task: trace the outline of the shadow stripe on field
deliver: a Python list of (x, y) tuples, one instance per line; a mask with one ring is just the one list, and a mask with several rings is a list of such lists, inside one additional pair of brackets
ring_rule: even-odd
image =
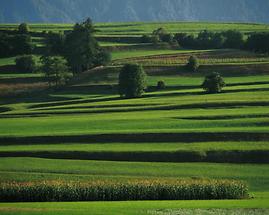
[(0, 157), (35, 157), (39, 158), (62, 159), (92, 160), (119, 161), (146, 162), (204, 162), (227, 163), (258, 163), (265, 164), (269, 163), (269, 150), (257, 150), (241, 151), (237, 150), (223, 151), (187, 151), (165, 152), (141, 152), (137, 151), (133, 152), (94, 152), (72, 151), (24, 151), (0, 152)]
[(79, 143), (114, 143), (125, 142), (136, 143), (153, 142), (157, 143), (164, 142), (184, 142), (189, 143), (195, 142), (234, 141), (269, 141), (269, 132), (187, 132), (181, 133), (118, 133), (98, 134), (76, 135), (65, 135), (43, 136), (4, 136), (0, 137), (0, 142), (2, 146), (7, 145), (14, 145), (29, 144), (36, 143), (34, 144), (44, 143), (48, 144), (66, 143), (70, 143), (74, 142)]

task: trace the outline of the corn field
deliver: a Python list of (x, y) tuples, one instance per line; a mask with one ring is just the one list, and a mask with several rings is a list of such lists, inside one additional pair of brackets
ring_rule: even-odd
[(152, 180), (130, 180), (122, 182), (104, 180), (85, 182), (84, 183), (78, 182), (49, 181), (39, 182), (4, 182), (0, 184), (0, 202), (35, 202), (58, 201), (116, 201), (139, 200), (198, 200), (221, 199), (242, 199), (248, 197), (248, 187), (242, 181), (226, 180), (207, 180), (203, 179), (179, 180), (159, 180), (156, 179)]

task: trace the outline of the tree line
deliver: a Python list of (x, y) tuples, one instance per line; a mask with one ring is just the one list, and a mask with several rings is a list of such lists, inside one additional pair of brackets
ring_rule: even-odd
[(34, 47), (32, 43), (31, 37), (29, 34), (29, 29), (26, 23), (23, 23), (19, 25), (17, 30), (9, 32), (1, 31), (0, 34), (0, 56), (1, 58), (5, 57), (9, 57), (18, 55), (27, 54), (31, 54), (33, 50)]
[(65, 34), (59, 33), (49, 32), (46, 37), (45, 40), (46, 47), (44, 55), (40, 58), (43, 65), (41, 69), (47, 78), (47, 79), (51, 85), (52, 81), (56, 86), (62, 84), (66, 83), (73, 75), (78, 75), (82, 72), (93, 68), (98, 66), (105, 65), (109, 63), (111, 59), (111, 54), (101, 47), (99, 45), (97, 41), (94, 36), (94, 34), (96, 31), (90, 17), (83, 22), (75, 24), (72, 30)]
[(202, 31), (196, 36), (192, 34), (182, 33), (177, 33), (174, 35), (163, 28), (159, 28), (154, 30), (151, 35), (143, 35), (140, 39), (142, 43), (152, 43), (156, 44), (161, 42), (172, 43), (178, 43), (181, 47), (195, 49), (221, 49), (226, 48), (239, 49), (243, 49), (263, 53), (269, 53), (269, 33), (264, 32), (260, 33), (259, 32), (251, 33), (245, 41), (244, 36), (242, 32), (235, 30), (231, 30), (216, 32), (205, 30)]
[[(6, 53), (6, 51), (1, 49), (2, 53), (1, 57), (21, 55), (16, 58), (16, 66), (18, 71), (27, 72), (41, 71), (44, 75), (50, 86), (59, 86), (67, 83), (72, 76), (78, 75), (82, 72), (93, 68), (99, 66), (108, 64), (111, 59), (110, 53), (101, 47), (99, 45), (94, 36), (96, 31), (92, 22), (89, 18), (81, 23), (76, 23), (71, 31), (64, 33), (49, 32), (45, 34), (45, 47), (40, 58), (41, 66), (37, 67), (34, 59), (32, 55), (32, 44), (28, 25), (24, 23), (20, 25), (16, 31), (11, 34), (0, 34), (0, 45), (11, 47), (13, 51)], [(27, 42), (23, 41), (19, 43), (23, 38), (27, 38)], [(27, 49), (27, 47), (31, 47), (31, 49)], [(10, 40), (5, 39), (10, 37)], [(16, 41), (13, 41), (15, 37)]]

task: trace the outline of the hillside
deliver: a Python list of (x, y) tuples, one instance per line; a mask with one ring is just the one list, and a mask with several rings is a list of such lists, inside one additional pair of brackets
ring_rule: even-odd
[(10, 0), (8, 1), (0, 1), (0, 22), (6, 22), (10, 23), (26, 21), (29, 22), (73, 22), (80, 21), (86, 17), (91, 16), (96, 22), (141, 21), (171, 21), (175, 20), (200, 21), (250, 22), (269, 23), (269, 15), (267, 12), (269, 8), (269, 0), (239, 0), (235, 1), (229, 0), (168, 0), (143, 0), (143, 7), (140, 0), (53, 0)]

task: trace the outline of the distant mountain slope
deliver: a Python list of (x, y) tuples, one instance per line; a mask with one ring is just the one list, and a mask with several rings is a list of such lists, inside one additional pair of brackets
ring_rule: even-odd
[(92, 17), (94, 21), (98, 22), (117, 21), (169, 21), (173, 20), (186, 21), (223, 21), (246, 22), (252, 22), (269, 23), (269, 0), (0, 0), (0, 22), (6, 22), (10, 23), (27, 21), (28, 22), (75, 22), (80, 21), (86, 17)]

